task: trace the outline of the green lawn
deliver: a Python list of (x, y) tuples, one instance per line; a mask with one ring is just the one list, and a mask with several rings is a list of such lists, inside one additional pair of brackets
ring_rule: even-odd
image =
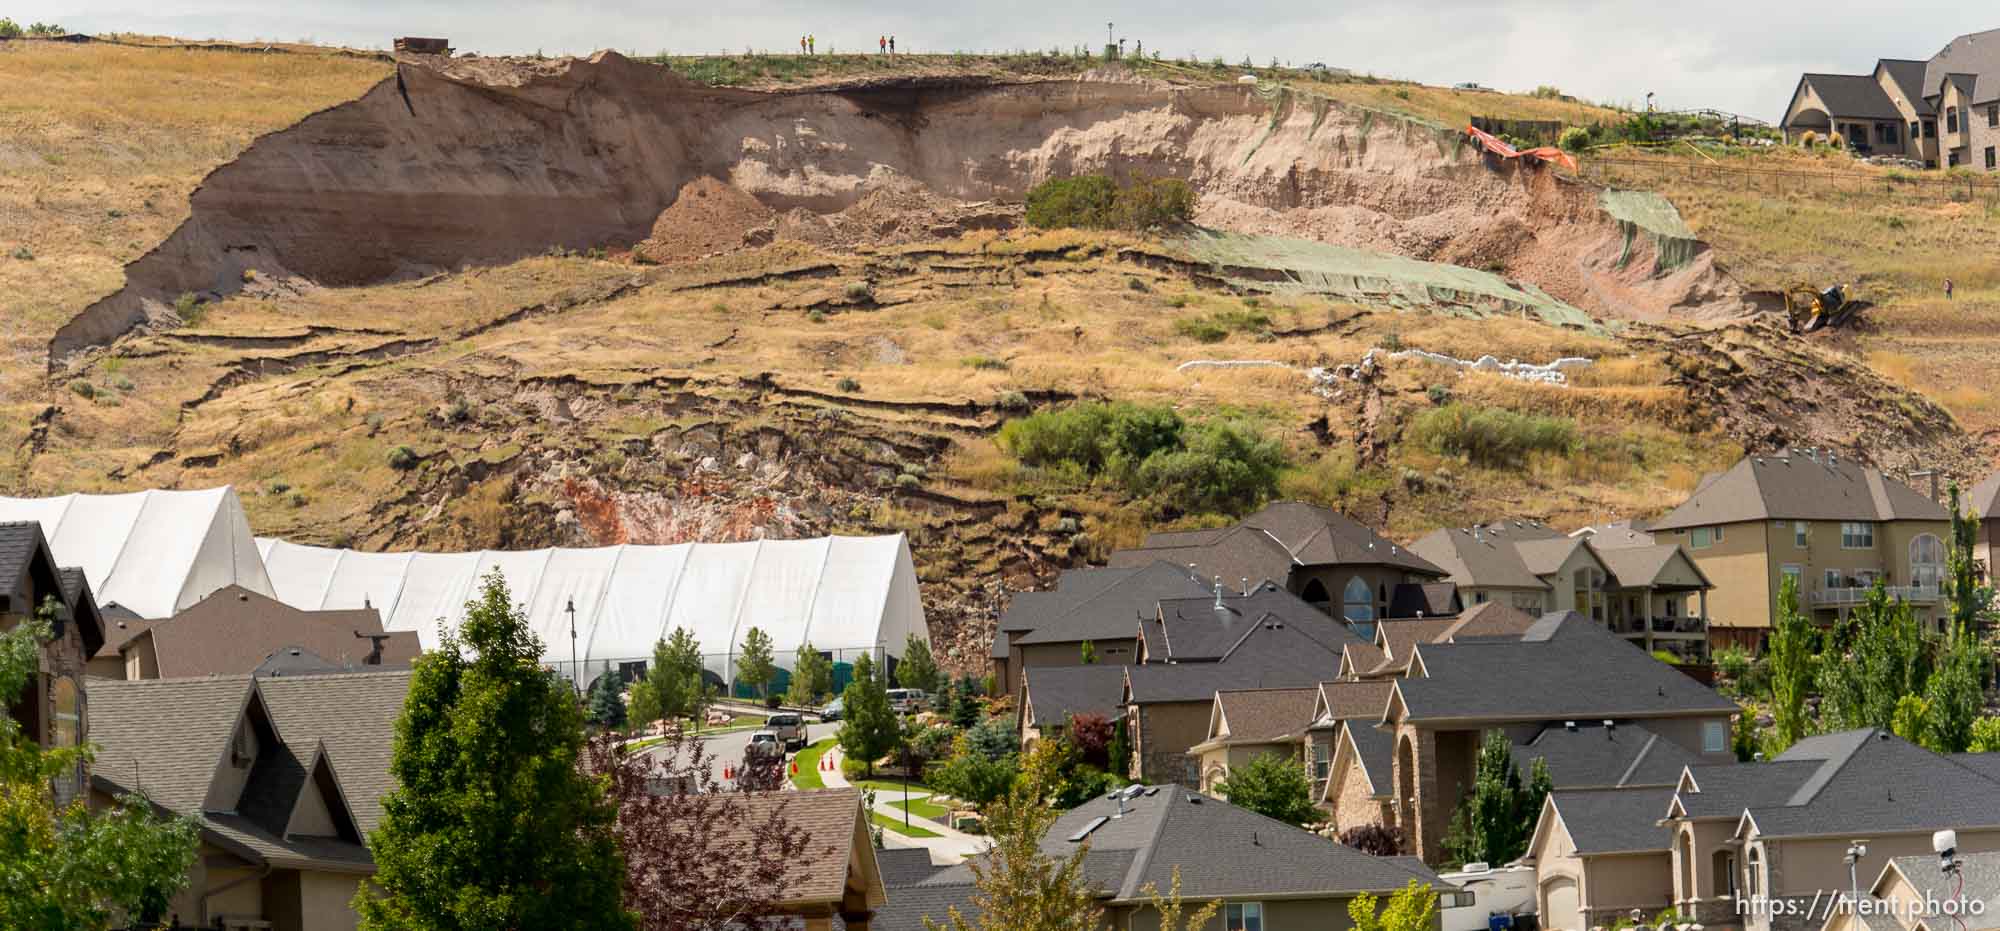
[[(886, 799), (893, 795), (900, 798), (904, 785), (900, 780), (866, 779), (854, 781), (852, 784), (865, 790), (874, 789), (880, 797)], [(935, 790), (918, 781), (912, 781), (908, 784), (911, 794), (935, 794)]]
[(907, 810), (911, 815), (944, 823), (949, 815), (950, 809), (923, 798), (912, 798), (907, 804), (898, 797), (877, 796), (891, 806), (900, 810)]
[(797, 753), (795, 757), (798, 772), (791, 777), (792, 784), (799, 789), (818, 789), (825, 788), (823, 777), (818, 767), (825, 752), (835, 744), (835, 738), (827, 737), (815, 742)]
[(900, 819), (888, 816), (878, 811), (869, 812), (873, 823), (891, 832), (907, 837), (920, 839), (940, 837), (937, 833), (912, 824), (906, 828)]

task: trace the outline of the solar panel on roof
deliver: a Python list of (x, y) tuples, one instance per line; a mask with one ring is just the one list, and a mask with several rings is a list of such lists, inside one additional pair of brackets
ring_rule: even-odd
[(1068, 838), (1069, 842), (1079, 842), (1087, 838), (1089, 834), (1108, 820), (1108, 816), (1097, 816)]

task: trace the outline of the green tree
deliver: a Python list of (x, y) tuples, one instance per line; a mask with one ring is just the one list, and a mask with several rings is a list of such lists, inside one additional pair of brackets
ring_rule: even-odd
[(1778, 599), (1778, 620), (1769, 644), (1772, 703), (1775, 721), (1772, 735), (1773, 753), (1780, 752), (1806, 736), (1809, 724), (1805, 704), (1807, 693), (1813, 679), (1814, 653), (1813, 647), (1814, 633), (1811, 623), (1799, 609), (1797, 577), (1784, 575)]
[(1931, 743), (1928, 736), (1928, 721), (1929, 713), (1925, 699), (1916, 695), (1904, 695), (1898, 701), (1892, 716), (1891, 732), (1915, 744), (1927, 746)]
[(853, 678), (843, 692), (843, 719), (837, 738), (844, 755), (850, 759), (861, 761), (871, 776), (875, 761), (896, 747), (902, 736), (901, 722), (890, 705), (882, 679), (876, 674), (873, 661), (864, 653), (854, 665)]
[(636, 724), (649, 724), (662, 718), (685, 716), (698, 720), (706, 705), (707, 689), (704, 682), (702, 658), (698, 642), (690, 631), (683, 628), (675, 630), (671, 637), (656, 642), (651, 663), (645, 677), (634, 684), (628, 708), (629, 718)]
[[(1444, 843), (1446, 855), (1460, 862), (1506, 863), (1524, 854), (1541, 801), (1524, 785), (1511, 753), (1511, 743), (1504, 732), (1496, 730), (1485, 733), (1477, 759), (1473, 785), (1458, 807)], [(1537, 767), (1536, 779), (1545, 795), (1547, 773), (1545, 764)]]
[(9, 18), (0, 17), (0, 38), (19, 38), (23, 33), (22, 29), (17, 22)]
[(1216, 791), (1231, 803), (1282, 822), (1301, 827), (1326, 820), (1325, 814), (1313, 805), (1310, 781), (1304, 767), (1295, 759), (1268, 752), (1259, 755), (1246, 766), (1231, 771), (1225, 781), (1216, 786)]
[(771, 638), (759, 628), (752, 626), (746, 633), (742, 643), (742, 651), (736, 662), (737, 676), (740, 681), (751, 686), (759, 698), (765, 698), (768, 687), (776, 675)]
[(624, 696), (623, 676), (615, 671), (607, 671), (594, 680), (588, 694), (590, 723), (601, 728), (618, 729), (626, 726), (627, 708)]
[(1371, 894), (1360, 895), (1351, 900), (1347, 910), (1354, 931), (1431, 931), (1437, 924), (1437, 892), (1427, 884), (1412, 879), (1389, 899), (1386, 907), (1380, 907), (1377, 898)]
[(1739, 762), (1747, 763), (1754, 761), (1760, 742), (1755, 712), (1747, 707), (1742, 707), (1737, 713), (1732, 733), (1732, 749)]
[(1096, 931), (1102, 915), (1095, 893), (1083, 874), (1083, 863), (1090, 846), (1086, 839), (1066, 857), (1058, 859), (1043, 851), (1044, 836), (1060, 815), (1046, 803), (1049, 789), (1032, 778), (1018, 781), (1009, 794), (988, 812), (988, 825), (994, 845), (987, 855), (966, 860), (975, 886), (970, 917), (952, 905), (944, 921), (923, 918), (928, 931)]
[(1129, 731), (1125, 717), (1121, 717), (1113, 723), (1113, 737), (1107, 749), (1109, 772), (1120, 778), (1129, 778), (1132, 749)]
[(953, 723), (961, 729), (971, 728), (978, 723), (982, 712), (978, 696), (980, 690), (969, 676), (960, 680), (956, 688), (950, 711)]
[(801, 645), (795, 653), (795, 659), (789, 687), (788, 700), (793, 706), (804, 707), (817, 706), (831, 690), (832, 673), (831, 662), (808, 641)]
[(1139, 890), (1149, 899), (1149, 904), (1159, 917), (1157, 924), (1158, 931), (1201, 931), (1212, 921), (1223, 903), (1219, 900), (1212, 900), (1198, 907), (1191, 913), (1184, 914), (1186, 904), (1182, 898), (1182, 880), (1180, 865), (1175, 863), (1172, 867), (1170, 890), (1165, 896), (1161, 894), (1156, 883), (1150, 880)]
[(384, 819), (369, 841), (378, 871), (353, 899), (364, 929), (386, 929), (621, 928), (633, 925), (620, 900), (625, 867), (613, 834), (617, 813), (601, 782), (579, 768), (585, 740), (580, 711), (566, 683), (541, 668), (542, 646), (497, 570), (485, 578), (457, 633), (447, 633), (438, 648), (416, 660), (408, 698), (398, 721), (391, 770), (398, 785), (384, 800)]
[(1987, 655), (1970, 623), (1957, 623), (1935, 670), (1930, 677), (1925, 692), (1925, 745), (1939, 753), (1959, 753), (1971, 748), (1975, 735), (1975, 726), (1984, 710), (1985, 698), (1980, 679)]
[(1823, 722), (1831, 729), (1841, 730), (1865, 727), (1890, 728), (1901, 697), (1923, 692), (1929, 675), (1929, 647), (1910, 604), (1899, 599), (1891, 600), (1883, 583), (1878, 579), (1866, 599), (1835, 632), (1819, 664)]
[(1979, 567), (1973, 554), (1977, 539), (1979, 515), (1963, 508), (1959, 486), (1954, 482), (1950, 487), (1951, 523), (1947, 545), (1946, 572), (1943, 585), (1950, 607), (1951, 629), (1971, 629), (1990, 618), (1993, 588), (1980, 584)]
[(896, 681), (902, 688), (919, 689), (929, 693), (937, 692), (940, 684), (940, 673), (927, 640), (911, 633), (906, 639), (904, 654), (896, 667)]
[(1096, 652), (1093, 642), (1087, 639), (1080, 644), (1080, 660), (1083, 665), (1092, 665), (1096, 663), (1098, 658)]
[[(0, 865), (0, 927), (30, 929), (102, 929), (119, 913), (154, 922), (164, 916), (169, 899), (183, 887), (198, 850), (199, 827), (189, 818), (158, 818), (142, 795), (123, 795), (116, 806), (93, 813), (81, 797), (60, 802), (53, 787), (66, 775), (72, 776), (91, 759), (90, 747), (45, 748), (28, 736), (13, 716), (0, 712)], [(52, 598), (39, 607), (34, 618), (0, 633), (0, 695), (20, 696), (39, 667), (40, 646), (50, 638), (56, 607)]]

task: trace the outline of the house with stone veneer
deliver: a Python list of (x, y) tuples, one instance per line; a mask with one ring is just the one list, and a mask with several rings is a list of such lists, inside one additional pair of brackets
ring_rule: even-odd
[[(37, 616), (46, 606), (52, 614), (50, 636), (36, 651), (37, 668), (18, 696), (0, 696), (7, 712), (25, 738), (43, 747), (66, 748), (78, 747), (91, 740), (87, 667), (89, 657), (101, 647), (104, 637), (102, 621), (82, 571), (58, 566), (39, 525), (33, 522), (0, 523), (0, 630), (10, 630)], [(53, 790), (59, 804), (77, 797), (88, 779), (87, 767), (82, 766), (58, 778)]]
[(1937, 856), (1914, 855), (1892, 858), (1873, 881), (1859, 907), (1836, 907), (1820, 931), (1993, 931), (2000, 928), (2000, 851), (1957, 855), (1954, 869), (1948, 873)]
[(1868, 74), (1806, 73), (1799, 79), (1779, 125), (1788, 140), (1797, 140), (1810, 131), (1821, 137), (1838, 134), (1847, 148), (1860, 155), (1892, 155), (1922, 162), (1928, 168), (1963, 167), (1983, 171), (2000, 170), (2000, 29), (1959, 35), (1927, 59), (1880, 59)]

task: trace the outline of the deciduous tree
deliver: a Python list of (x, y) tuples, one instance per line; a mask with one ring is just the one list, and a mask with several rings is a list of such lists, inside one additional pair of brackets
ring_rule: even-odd
[(796, 650), (788, 695), (788, 701), (795, 707), (816, 707), (831, 692), (831, 661), (807, 641)]
[[(164, 916), (169, 899), (183, 887), (198, 849), (198, 826), (187, 817), (161, 819), (142, 795), (124, 795), (115, 807), (92, 813), (81, 797), (60, 804), (53, 791), (56, 780), (90, 761), (89, 747), (44, 747), (27, 735), (12, 716), (0, 711), (0, 927), (30, 929), (88, 929), (108, 927), (117, 913), (152, 922)], [(20, 696), (38, 669), (40, 646), (50, 638), (55, 604), (46, 600), (34, 618), (0, 634), (0, 696)]]
[[(616, 836), (625, 856), (624, 893), (626, 903), (637, 912), (641, 931), (707, 931), (718, 928), (776, 931), (794, 920), (777, 908), (788, 892), (806, 879), (811, 856), (831, 850), (831, 839), (814, 837), (788, 816), (789, 802), (771, 802), (780, 780), (752, 780), (755, 788), (729, 792), (715, 777), (714, 759), (701, 740), (676, 726), (670, 727), (664, 741), (643, 754), (629, 753), (603, 737), (592, 742), (588, 758), (592, 773), (604, 780), (617, 807)], [(777, 774), (782, 767), (773, 760), (760, 767)]]
[(777, 674), (773, 654), (772, 642), (768, 634), (754, 626), (745, 633), (742, 645), (742, 651), (736, 661), (737, 679), (750, 686), (760, 699), (766, 697), (768, 687)]
[(1402, 831), (1395, 826), (1381, 823), (1354, 826), (1340, 833), (1338, 840), (1342, 844), (1371, 855), (1382, 857), (1399, 855), (1403, 849)]
[(1295, 759), (1268, 752), (1258, 756), (1245, 766), (1231, 771), (1225, 781), (1216, 786), (1216, 791), (1227, 798), (1230, 803), (1291, 825), (1302, 826), (1325, 820), (1325, 814), (1314, 806), (1311, 794), (1311, 783), (1302, 764)]
[(1403, 888), (1391, 896), (1386, 906), (1380, 906), (1377, 898), (1369, 894), (1360, 895), (1351, 900), (1348, 909), (1353, 931), (1431, 931), (1437, 924), (1437, 892), (1428, 885), (1413, 879)]
[(1772, 738), (1772, 752), (1780, 752), (1805, 737), (1809, 728), (1805, 702), (1813, 677), (1815, 633), (1810, 622), (1799, 608), (1797, 577), (1784, 575), (1779, 593), (1777, 624), (1770, 637), (1769, 650), (1773, 714), (1775, 719)]
[(1149, 880), (1139, 891), (1147, 897), (1148, 903), (1158, 916), (1157, 926), (1160, 931), (1198, 931), (1205, 928), (1214, 918), (1223, 903), (1219, 900), (1212, 900), (1200, 905), (1191, 913), (1185, 913), (1186, 905), (1182, 898), (1182, 881), (1180, 864), (1173, 864), (1171, 875), (1170, 890), (1166, 895), (1161, 894), (1156, 883)]
[(383, 824), (369, 838), (378, 872), (353, 899), (363, 927), (380, 931), (631, 927), (631, 916), (622, 908), (620, 879), (626, 871), (613, 830), (617, 811), (600, 782), (582, 771), (583, 717), (568, 683), (541, 668), (543, 648), (497, 570), (485, 578), (457, 633), (446, 632), (438, 648), (418, 659), (397, 729), (390, 769), (398, 785), (384, 800)]
[(944, 917), (924, 915), (926, 931), (1097, 931), (1102, 912), (1081, 870), (1089, 841), (1078, 844), (1069, 856), (1058, 859), (1042, 851), (1042, 838), (1060, 815), (1048, 806), (1044, 789), (1035, 779), (1022, 779), (988, 814), (988, 827), (995, 844), (987, 856), (967, 859), (975, 887), (970, 915), (953, 905)]

